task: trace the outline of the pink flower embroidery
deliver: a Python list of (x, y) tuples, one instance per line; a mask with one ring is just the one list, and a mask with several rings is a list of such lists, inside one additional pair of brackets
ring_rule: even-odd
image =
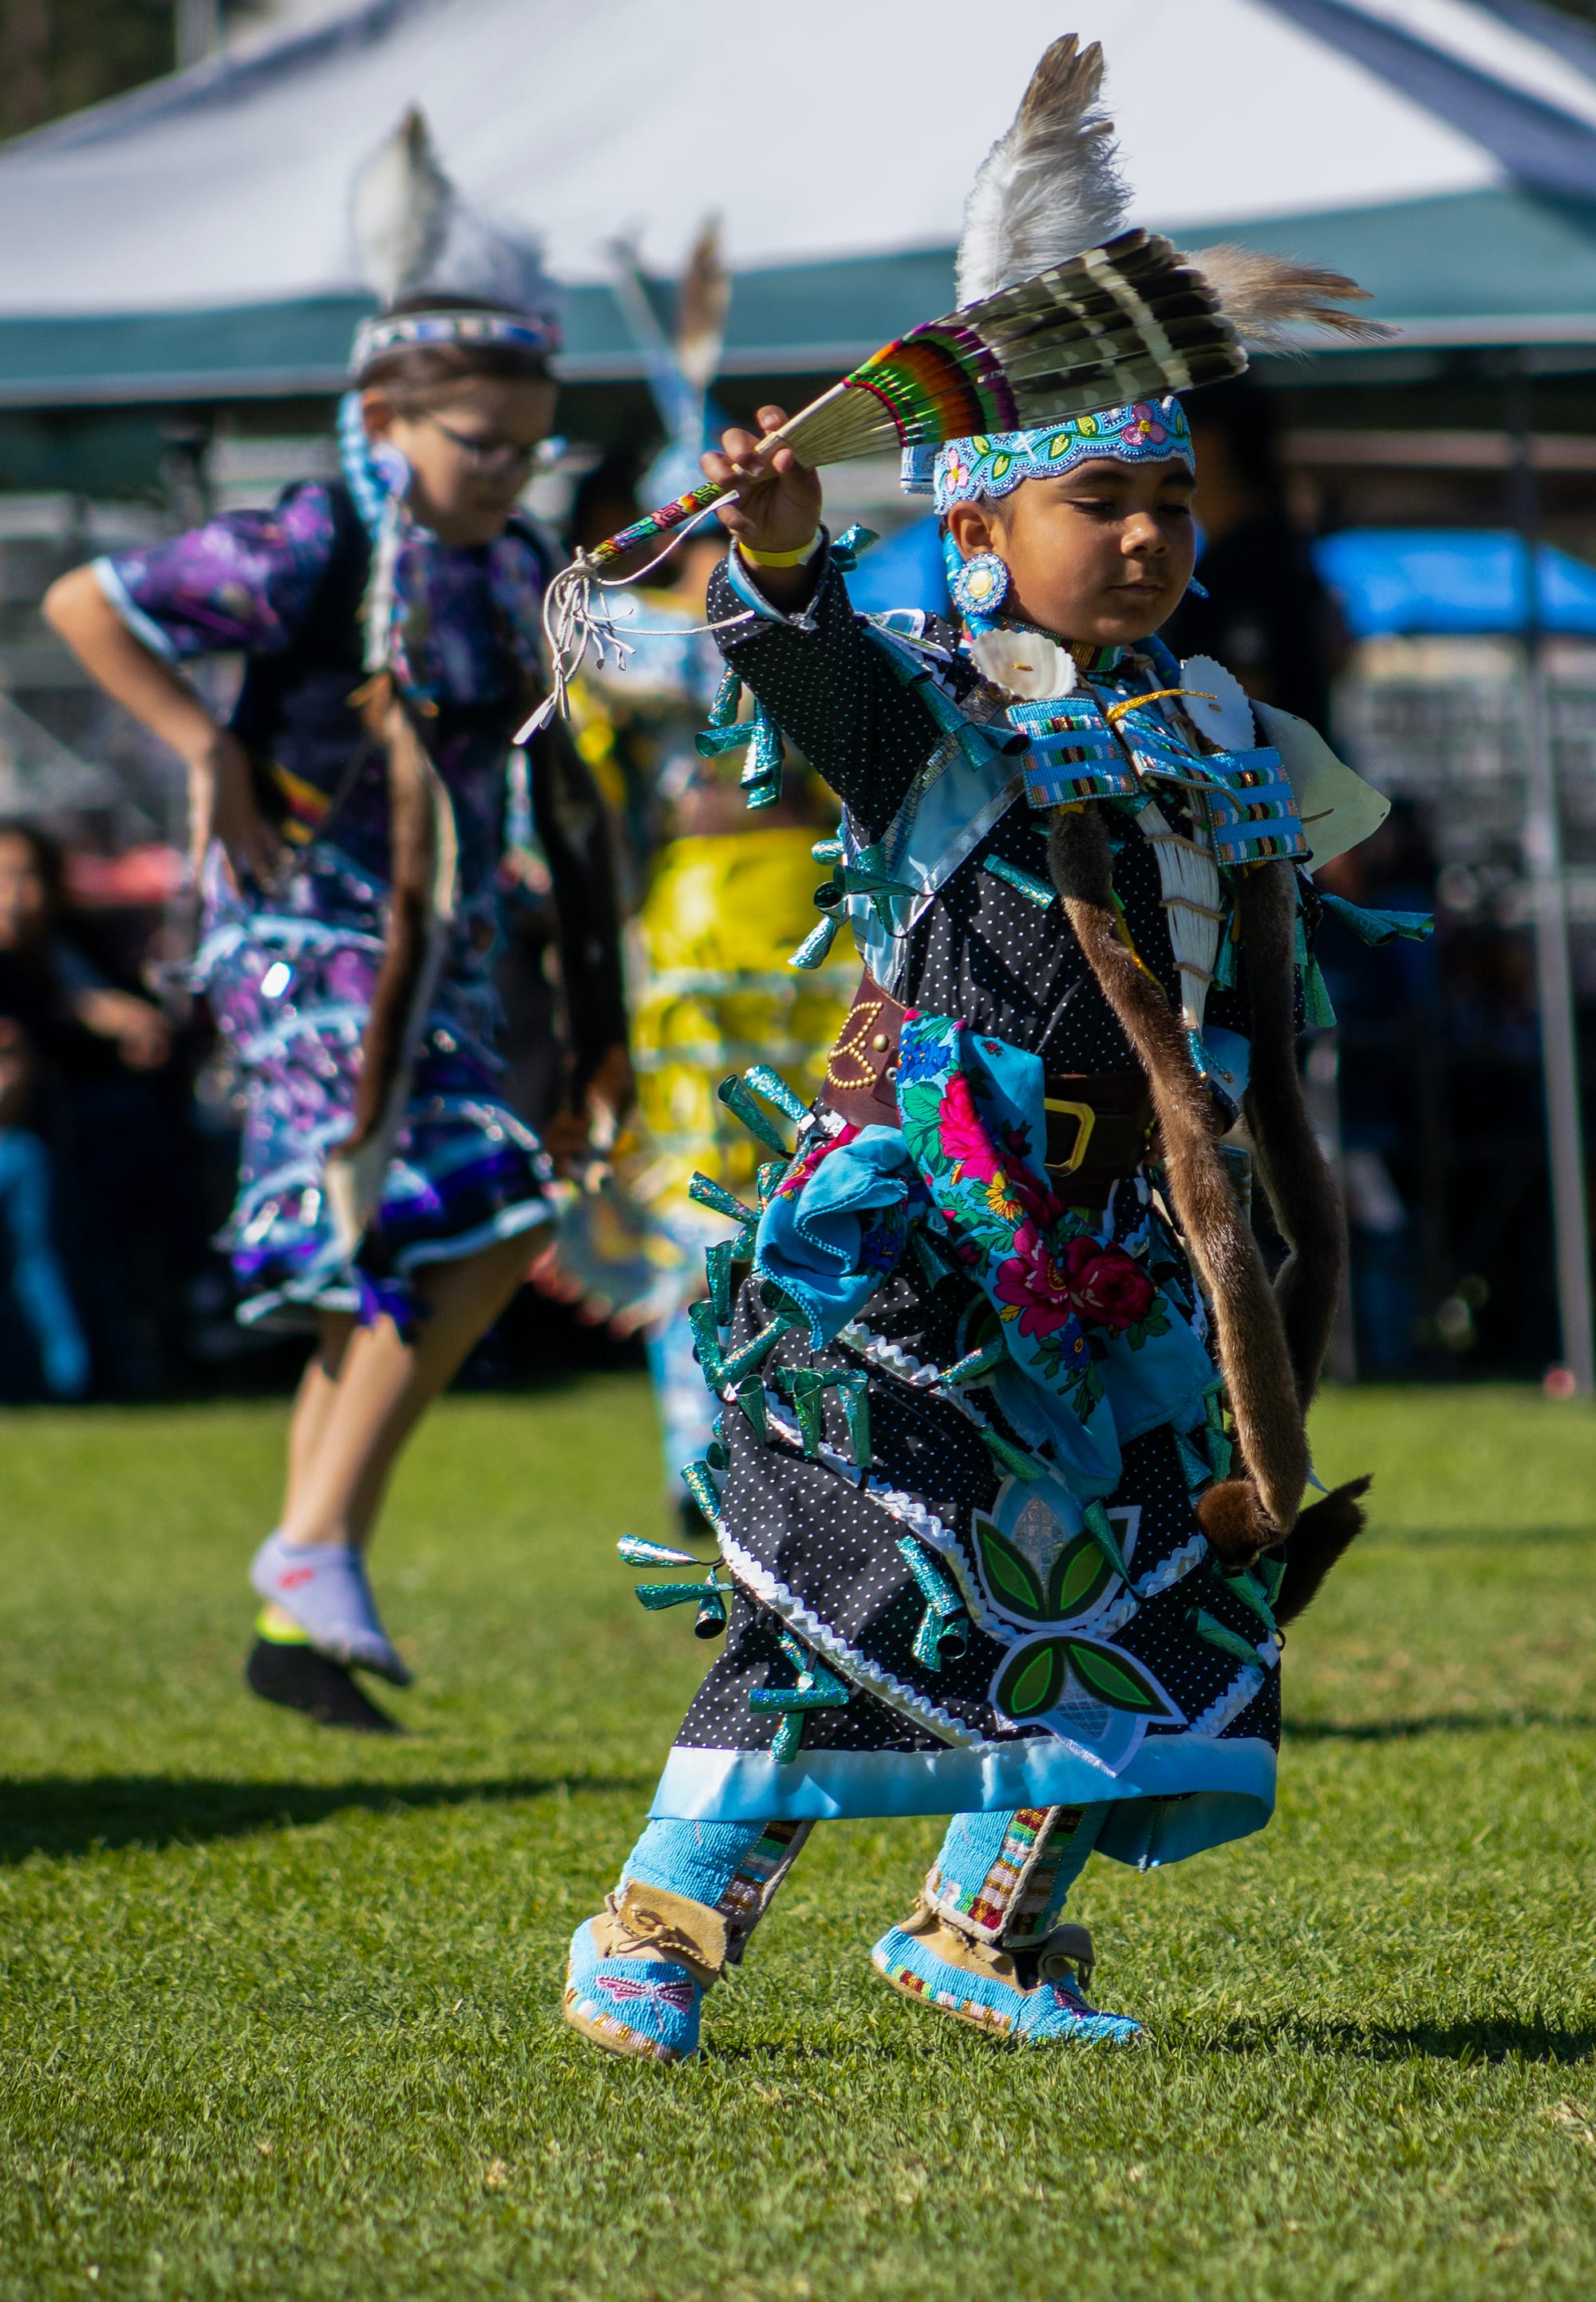
[(1121, 1332), (1140, 1323), (1153, 1305), (1155, 1290), (1150, 1279), (1124, 1251), (1088, 1238), (1072, 1239), (1054, 1248), (1034, 1223), (1027, 1222), (1014, 1233), (1014, 1255), (999, 1267), (994, 1283), (998, 1300), (1018, 1312), (1021, 1334), (1046, 1339), (1075, 1319)]
[(967, 1079), (962, 1072), (954, 1071), (945, 1084), (937, 1113), (938, 1139), (943, 1153), (953, 1164), (955, 1180), (970, 1179), (987, 1184), (1000, 1170), (996, 1153), (975, 1105)]
[(1014, 1255), (999, 1266), (993, 1284), (999, 1301), (1018, 1312), (1020, 1333), (1029, 1337), (1046, 1338), (1071, 1323), (1075, 1315), (1063, 1259), (1049, 1250), (1046, 1240), (1032, 1223), (1025, 1222), (1014, 1232)]
[(1162, 445), (1169, 437), (1167, 428), (1154, 415), (1149, 406), (1136, 402), (1131, 408), (1131, 420), (1122, 430), (1120, 436), (1126, 443), (1133, 446), (1144, 442)]
[(1077, 1238), (1066, 1243), (1062, 1255), (1063, 1278), (1074, 1310), (1084, 1323), (1105, 1326), (1117, 1333), (1140, 1323), (1151, 1307), (1156, 1291), (1151, 1280), (1135, 1261), (1118, 1248), (1102, 1245), (1089, 1238)]
[(782, 1197), (797, 1196), (827, 1157), (856, 1137), (861, 1130), (854, 1125), (845, 1124), (836, 1135), (826, 1138), (809, 1152), (787, 1177), (777, 1187), (774, 1197)]

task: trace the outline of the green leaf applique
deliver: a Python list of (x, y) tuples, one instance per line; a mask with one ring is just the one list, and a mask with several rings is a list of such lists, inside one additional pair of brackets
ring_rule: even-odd
[(1056, 1705), (1071, 1674), (1090, 1694), (1111, 1709), (1163, 1722), (1178, 1722), (1179, 1716), (1149, 1677), (1121, 1651), (1077, 1637), (1063, 1636), (1027, 1642), (1015, 1652), (998, 1677), (994, 1698), (998, 1710), (1015, 1721), (1038, 1718)]
[(990, 1521), (978, 1517), (974, 1523), (974, 1533), (984, 1577), (997, 1604), (1034, 1620), (1047, 1619), (1046, 1594), (1029, 1562)]
[(984, 1579), (996, 1605), (1035, 1622), (1056, 1622), (1087, 1612), (1105, 1593), (1115, 1576), (1093, 1538), (1083, 1533), (1064, 1545), (1050, 1566), (1045, 1589), (1037, 1571), (1021, 1551), (989, 1521), (978, 1516), (973, 1527)]
[(1090, 1693), (1111, 1708), (1133, 1712), (1145, 1717), (1166, 1719), (1172, 1716), (1170, 1706), (1149, 1677), (1121, 1651), (1075, 1637), (1065, 1642), (1069, 1662), (1075, 1675)]
[(996, 1705), (1009, 1718), (1019, 1720), (1038, 1716), (1054, 1706), (1065, 1683), (1067, 1666), (1063, 1642), (1056, 1639), (1029, 1643), (1018, 1651), (1000, 1676), (995, 1692)]

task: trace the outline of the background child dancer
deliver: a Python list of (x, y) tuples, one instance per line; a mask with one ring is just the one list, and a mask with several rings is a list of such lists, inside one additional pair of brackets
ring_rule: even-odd
[[(410, 1676), (379, 1621), (364, 1563), (389, 1477), (403, 1443), (524, 1278), (533, 1231), (550, 1220), (549, 1153), (498, 1096), (491, 976), (509, 739), (537, 691), (539, 609), (550, 553), (515, 509), (555, 408), (547, 357), (559, 340), (552, 291), (533, 249), (497, 240), (456, 203), (413, 113), (357, 185), (357, 222), (385, 309), (359, 330), (341, 422), (344, 482), (292, 487), (271, 513), (228, 513), (158, 548), (95, 562), (54, 586), (46, 611), (103, 685), (189, 764), (193, 858), (204, 875), (206, 931), (197, 970), (235, 1063), (245, 1105), (241, 1173), (230, 1237), (245, 1320), (310, 1325), (317, 1336), (291, 1416), (282, 1514), (250, 1570), (265, 1607), (246, 1675), (255, 1693), (337, 1726), (381, 1731), (392, 1724), (349, 1676), (361, 1668), (402, 1686)], [(598, 794), (567, 745), (557, 739), (533, 759), (533, 802), (561, 916), (578, 1098), (617, 1111), (629, 1101), (614, 902)], [(246, 652), (245, 685), (228, 726), (218, 727), (178, 667), (217, 649)], [(495, 297), (442, 291), (457, 239)], [(586, 1127), (568, 1118), (553, 1149), (575, 1149)]]
[[(680, 1486), (679, 1467), (709, 1443), (713, 1410), (695, 1361), (690, 1306), (704, 1294), (704, 1250), (736, 1228), (690, 1196), (694, 1172), (746, 1196), (765, 1153), (715, 1094), (718, 1080), (760, 1060), (777, 1063), (806, 1097), (821, 1085), (828, 1050), (847, 1012), (857, 969), (836, 961), (794, 968), (788, 958), (813, 923), (814, 842), (836, 827), (836, 805), (806, 769), (750, 804), (740, 786), (741, 753), (704, 758), (697, 746), (725, 668), (705, 625), (705, 587), (724, 553), (724, 534), (712, 525), (691, 537), (651, 586), (615, 594), (612, 605), (628, 653), (585, 666), (572, 692), (578, 743), (626, 827), (629, 987), (639, 1117), (635, 1146), (617, 1160), (615, 1188), (579, 1201), (534, 1274), (552, 1292), (586, 1298), (590, 1316), (609, 1316), (617, 1332), (645, 1332), (664, 1445), (667, 1491), (690, 1536), (705, 1533), (701, 1514)], [(666, 340), (629, 251), (617, 251), (617, 290), (643, 353), (668, 443), (647, 471), (638, 494), (644, 509), (698, 485), (701, 458), (722, 423), (710, 399), (730, 291), (712, 223), (704, 228), (677, 289), (675, 340)]]

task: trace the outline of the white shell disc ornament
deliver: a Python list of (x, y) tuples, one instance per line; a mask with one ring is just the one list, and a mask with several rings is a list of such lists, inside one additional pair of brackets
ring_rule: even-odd
[(1253, 749), (1257, 741), (1251, 702), (1235, 676), (1213, 658), (1202, 654), (1185, 662), (1181, 668), (1182, 703), (1197, 732), (1222, 751), (1235, 752)]
[(1068, 695), (1077, 685), (1078, 673), (1075, 660), (1069, 651), (1046, 634), (1029, 630), (997, 628), (975, 634), (970, 642), (970, 658), (984, 678), (1003, 692), (1027, 700), (1043, 700)]

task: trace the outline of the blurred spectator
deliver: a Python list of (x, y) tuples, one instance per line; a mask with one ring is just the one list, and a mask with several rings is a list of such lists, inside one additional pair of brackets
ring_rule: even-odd
[(0, 1012), (22, 1026), (38, 1058), (71, 1062), (79, 1039), (109, 1042), (122, 1063), (134, 1071), (159, 1070), (171, 1054), (171, 1036), (164, 1016), (148, 1001), (115, 985), (68, 935), (65, 862), (57, 844), (27, 822), (0, 820)]
[[(29, 1147), (13, 1142), (11, 1164), (24, 1179), (21, 1207), (34, 1250), (53, 1243), (63, 1260), (75, 1321), (86, 1332), (95, 1387), (123, 1395), (147, 1392), (171, 1378), (181, 1353), (181, 1294), (202, 1254), (186, 1083), (172, 1060), (172, 1031), (161, 1011), (125, 981), (68, 901), (62, 851), (29, 822), (0, 820), (0, 1021), (8, 1028), (13, 1108), (25, 1109)], [(82, 1374), (63, 1382), (71, 1357), (46, 1340), (27, 1297), (39, 1302), (37, 1260), (29, 1262), (13, 1214), (10, 1227), (11, 1285), (38, 1339), (47, 1386), (57, 1392), (82, 1390)], [(26, 1387), (26, 1374), (11, 1369), (5, 1388)]]
[(0, 1015), (0, 1238), (7, 1253), (10, 1289), (34, 1340), (46, 1388), (53, 1398), (71, 1399), (81, 1396), (88, 1382), (88, 1353), (55, 1249), (52, 1229), (50, 1159), (45, 1145), (26, 1123), (32, 1101), (33, 1063), (24, 1032), (13, 1020)]
[(1313, 566), (1310, 540), (1290, 517), (1279, 455), (1275, 409), (1270, 393), (1244, 376), (1205, 389), (1188, 408), (1197, 458), (1197, 487), (1195, 508), (1203, 539), (1196, 576), (1209, 597), (1189, 594), (1160, 634), (1180, 657), (1207, 654), (1233, 671), (1249, 694), (1293, 713), (1328, 734), (1331, 682), (1345, 654), (1345, 637), (1335, 603)]

